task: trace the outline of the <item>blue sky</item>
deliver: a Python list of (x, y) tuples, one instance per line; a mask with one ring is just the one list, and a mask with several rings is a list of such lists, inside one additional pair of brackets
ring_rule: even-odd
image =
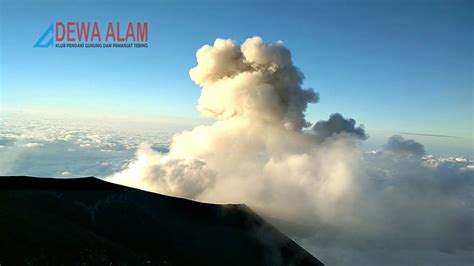
[[(382, 143), (394, 132), (410, 132), (459, 136), (463, 139), (422, 138), (441, 153), (449, 148), (472, 155), (473, 97), (473, 4), (469, 1), (366, 1), (258, 2), (219, 1), (180, 2), (119, 2), (72, 1), (67, 5), (59, 2), (2, 0), (1, 13), (1, 103), (4, 108), (50, 110), (57, 112), (72, 111), (158, 116), (200, 117), (195, 107), (200, 89), (189, 79), (188, 70), (195, 65), (195, 52), (204, 44), (212, 43), (217, 37), (234, 39), (241, 42), (255, 34), (272, 43), (281, 39), (292, 52), (294, 62), (306, 74), (305, 87), (311, 87), (321, 94), (321, 102), (310, 107), (307, 113), (309, 122), (327, 118), (331, 113), (338, 112), (365, 125), (373, 141)], [(147, 21), (149, 25), (149, 49), (37, 49), (32, 46), (48, 26), (55, 21)]]

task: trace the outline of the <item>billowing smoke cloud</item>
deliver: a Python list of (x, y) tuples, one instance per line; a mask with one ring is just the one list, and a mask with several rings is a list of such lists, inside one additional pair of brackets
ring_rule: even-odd
[(195, 198), (207, 188), (213, 185), (215, 178), (215, 174), (206, 168), (204, 161), (189, 159), (178, 159), (165, 156), (146, 145), (142, 145), (138, 150), (136, 160), (130, 163), (127, 169), (123, 171), (120, 175), (116, 175), (117, 181), (128, 183), (135, 180), (120, 180), (119, 178), (126, 177), (139, 177), (138, 183), (134, 183), (129, 185), (145, 188), (152, 191), (158, 191), (161, 193), (171, 195), (177, 195), (188, 198)]
[(420, 157), (426, 154), (423, 145), (412, 140), (404, 140), (403, 137), (399, 136), (400, 135), (395, 135), (390, 138), (384, 148), (384, 151), (403, 155), (411, 155)]
[(245, 203), (272, 221), (280, 228), (294, 237), (311, 252), (330, 265), (353, 265), (442, 264), (446, 262), (465, 263), (472, 259), (474, 224), (472, 193), (474, 189), (472, 165), (468, 162), (446, 165), (432, 158), (424, 157), (424, 149), (421, 144), (398, 137), (392, 137), (382, 151), (364, 154), (358, 147), (358, 142), (367, 138), (364, 128), (355, 126), (355, 121), (335, 114), (327, 121), (319, 121), (312, 130), (301, 130), (308, 125), (304, 115), (308, 104), (317, 102), (319, 97), (312, 89), (302, 89), (303, 74), (293, 65), (290, 52), (282, 43), (268, 44), (254, 36), (240, 45), (231, 40), (216, 40), (213, 46), (205, 45), (197, 53), (198, 65), (190, 71), (190, 76), (202, 89), (198, 107), (201, 113), (218, 119), (213, 125), (197, 127), (174, 136), (168, 153), (163, 154), (143, 145), (137, 152), (137, 158), (124, 170), (108, 178), (110, 181), (170, 195), (217, 203)]
[(307, 125), (304, 114), (308, 103), (316, 103), (320, 97), (312, 89), (304, 90), (301, 86), (304, 76), (292, 63), (290, 51), (280, 42), (274, 45), (265, 43), (258, 36), (247, 40), (240, 46), (231, 40), (216, 39), (214, 46), (204, 45), (197, 53), (198, 65), (190, 71), (191, 80), (202, 87), (202, 91), (198, 106), (199, 111), (205, 115), (222, 119), (233, 117), (242, 117), (260, 122), (281, 123), (288, 128), (298, 130)]
[(325, 121), (318, 121), (312, 128), (313, 131), (318, 139), (322, 141), (331, 136), (338, 134), (350, 134), (362, 140), (366, 140), (368, 137), (365, 132), (365, 128), (361, 125), (356, 128), (356, 121), (350, 118), (346, 120), (340, 113), (335, 113), (330, 116), (329, 120)]

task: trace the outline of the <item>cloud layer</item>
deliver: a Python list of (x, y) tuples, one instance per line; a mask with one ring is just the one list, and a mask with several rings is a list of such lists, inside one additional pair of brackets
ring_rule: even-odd
[[(181, 131), (183, 127), (177, 128), (161, 125), (157, 126), (152, 124), (123, 126), (127, 124), (121, 121), (111, 120), (101, 121), (77, 119), (47, 115), (41, 113), (9, 112), (2, 111), (0, 119), (0, 175), (23, 175), (69, 177), (91, 176), (104, 177), (118, 171), (134, 157), (135, 150), (139, 147), (140, 143), (149, 143), (153, 149), (166, 150), (173, 133)], [(155, 129), (146, 131), (143, 127)]]

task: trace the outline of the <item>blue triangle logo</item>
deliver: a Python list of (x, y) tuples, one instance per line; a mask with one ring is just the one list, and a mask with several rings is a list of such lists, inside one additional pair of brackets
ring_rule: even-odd
[[(33, 47), (36, 48), (46, 48), (52, 46), (54, 43), (54, 28), (52, 23), (37, 41)], [(51, 36), (50, 38), (46, 43), (45, 40), (49, 33), (51, 33)]]

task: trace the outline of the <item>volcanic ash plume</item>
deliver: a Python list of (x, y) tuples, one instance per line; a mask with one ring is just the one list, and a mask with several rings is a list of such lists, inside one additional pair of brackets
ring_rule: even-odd
[(190, 71), (191, 79), (202, 88), (197, 109), (204, 115), (217, 118), (212, 126), (201, 126), (174, 136), (168, 153), (162, 154), (145, 145), (137, 150), (137, 157), (122, 171), (108, 178), (110, 181), (160, 193), (204, 201), (220, 203), (245, 203), (264, 216), (283, 222), (279, 228), (299, 239), (300, 243), (330, 265), (397, 265), (402, 264), (435, 265), (444, 261), (451, 265), (472, 260), (474, 221), (472, 194), (474, 190), (473, 166), (448, 163), (434, 163), (426, 155), (422, 144), (396, 136), (392, 137), (380, 152), (360, 153), (358, 143), (368, 138), (364, 129), (353, 120), (336, 113), (326, 121), (320, 121), (310, 128), (304, 114), (308, 104), (317, 102), (319, 98), (313, 89), (302, 89), (303, 75), (293, 64), (290, 52), (282, 43), (269, 44), (254, 36), (240, 45), (231, 40), (217, 39), (213, 46), (205, 45), (197, 53), (197, 66)]
[(161, 193), (213, 202), (243, 202), (263, 211), (277, 212), (287, 218), (309, 212), (334, 215), (335, 211), (323, 207), (322, 202), (336, 202), (350, 189), (357, 156), (353, 143), (354, 139), (350, 135), (336, 134), (322, 143), (312, 134), (303, 133), (302, 128), (308, 126), (304, 113), (309, 103), (316, 103), (320, 97), (313, 90), (301, 88), (304, 76), (293, 64), (290, 51), (280, 42), (273, 44), (264, 43), (260, 37), (252, 37), (240, 45), (231, 40), (217, 39), (213, 46), (205, 45), (197, 53), (197, 66), (190, 71), (190, 76), (202, 89), (198, 107), (201, 114), (219, 119), (211, 126), (200, 126), (189, 132), (184, 132), (174, 137), (168, 154), (163, 155), (144, 145), (137, 153), (137, 159), (125, 170), (111, 177), (111, 181)]
[(314, 103), (318, 101), (318, 95), (311, 89), (305, 90), (300, 87), (303, 80), (303, 75), (292, 63), (290, 51), (279, 42), (275, 45), (264, 43), (260, 37), (253, 37), (240, 46), (230, 40), (217, 39), (213, 47), (208, 45), (201, 48), (197, 53), (198, 66), (190, 70), (190, 75), (193, 81), (202, 87), (198, 108), (202, 114), (222, 119), (237, 117), (253, 120), (257, 123), (266, 122), (283, 125), (289, 129), (299, 130), (308, 124), (303, 117), (308, 103)]

